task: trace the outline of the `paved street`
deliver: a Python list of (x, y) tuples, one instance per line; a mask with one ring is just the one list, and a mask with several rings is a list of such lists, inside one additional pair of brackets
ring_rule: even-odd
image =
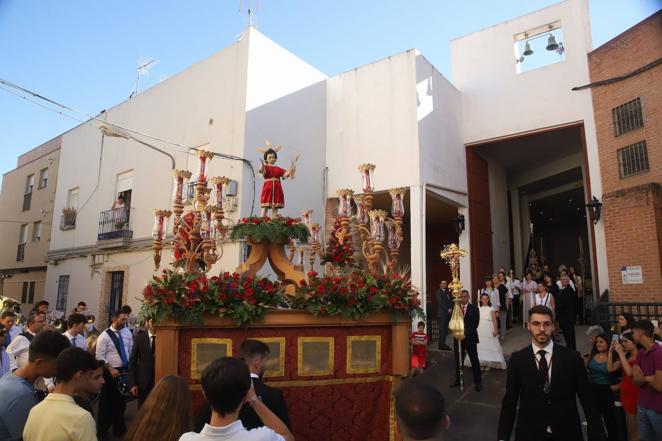
[[(453, 368), (454, 360), (453, 353), (431, 350), (430, 355), (433, 364), (423, 375), (439, 387), (445, 397), (451, 422), (451, 427), (445, 439), (449, 441), (466, 441), (491, 440), (495, 439), (501, 402), (505, 390), (506, 376), (506, 371), (494, 370), (483, 372), (482, 382), (483, 388), (481, 392), (476, 392), (473, 386), (472, 374), (470, 368), (465, 368), (464, 376), (465, 380), (465, 389), (462, 393), (458, 388), (450, 388), (449, 385), (455, 381)], [(504, 352), (507, 362), (510, 354), (530, 343), (529, 333), (516, 325), (507, 336), (503, 345)], [(579, 326), (576, 330), (578, 348), (582, 354), (586, 352), (591, 348), (585, 334), (586, 327)], [(436, 342), (432, 343), (431, 348), (436, 348)], [(448, 343), (452, 342), (449, 336)]]

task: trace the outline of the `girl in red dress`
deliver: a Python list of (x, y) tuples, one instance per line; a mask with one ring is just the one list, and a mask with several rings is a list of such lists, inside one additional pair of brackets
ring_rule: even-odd
[(280, 146), (276, 146), (276, 149), (270, 148), (264, 151), (263, 158), (261, 165), (258, 171), (265, 179), (262, 189), (260, 201), (261, 205), (261, 216), (265, 217), (270, 207), (272, 211), (272, 217), (277, 217), (279, 209), (284, 207), (284, 196), (281, 179), (294, 178), (295, 172), (295, 162), (293, 162), (289, 170), (284, 169), (275, 165), (277, 158), (277, 150)]

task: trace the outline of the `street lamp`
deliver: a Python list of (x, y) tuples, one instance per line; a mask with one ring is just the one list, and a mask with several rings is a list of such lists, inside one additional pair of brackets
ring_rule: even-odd
[(589, 216), (593, 223), (597, 224), (600, 219), (601, 215), (601, 208), (603, 204), (594, 196), (593, 196), (592, 200), (585, 205), (588, 210)]

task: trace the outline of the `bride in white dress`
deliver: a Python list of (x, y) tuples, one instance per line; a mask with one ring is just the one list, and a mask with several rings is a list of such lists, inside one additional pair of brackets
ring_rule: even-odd
[[(501, 346), (498, 337), (498, 330), (497, 326), (496, 311), (491, 307), (489, 295), (485, 293), (480, 295), (479, 306), (480, 319), (477, 331), (478, 331), (479, 342), (477, 346), (478, 358), (482, 368), (506, 369), (506, 365)], [(471, 366), (470, 361), (466, 356), (465, 366)]]

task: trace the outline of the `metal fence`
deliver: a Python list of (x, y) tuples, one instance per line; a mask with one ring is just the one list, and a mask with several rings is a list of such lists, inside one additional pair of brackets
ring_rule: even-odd
[(99, 218), (98, 241), (105, 240), (123, 238), (132, 238), (133, 232), (130, 226), (130, 207), (120, 207), (110, 210), (101, 212)]
[(25, 248), (25, 243), (22, 243), (18, 244), (17, 252), (16, 261), (22, 261), (24, 260)]
[(596, 307), (597, 311), (597, 322), (606, 330), (611, 328), (617, 321), (617, 316), (623, 312), (632, 313), (634, 320), (655, 320), (662, 321), (662, 303), (658, 302), (606, 302), (602, 303), (598, 303)]

